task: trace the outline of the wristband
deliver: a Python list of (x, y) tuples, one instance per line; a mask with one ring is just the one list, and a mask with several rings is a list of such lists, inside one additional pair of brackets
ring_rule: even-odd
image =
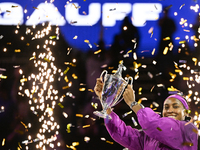
[(138, 104), (136, 101), (133, 101), (130, 106), (131, 110), (132, 108), (132, 107)]
[[(132, 107), (138, 104), (135, 100), (134, 102), (131, 103), (130, 107), (132, 110)], [(140, 103), (139, 105), (143, 108), (146, 108)]]

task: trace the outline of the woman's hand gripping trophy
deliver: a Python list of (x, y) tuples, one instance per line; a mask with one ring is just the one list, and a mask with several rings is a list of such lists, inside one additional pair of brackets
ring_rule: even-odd
[[(101, 100), (102, 93), (103, 87), (103, 82), (101, 78), (97, 78), (96, 80), (96, 84), (94, 88), (95, 93), (99, 98)], [(107, 114), (109, 115), (112, 111), (112, 109), (110, 108), (107, 109)], [(102, 104), (102, 103), (101, 102), (101, 104)], [(103, 107), (103, 106), (102, 105), (102, 107)]]

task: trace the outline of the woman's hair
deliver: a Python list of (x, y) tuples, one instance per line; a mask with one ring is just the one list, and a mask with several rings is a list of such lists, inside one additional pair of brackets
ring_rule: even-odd
[(187, 101), (186, 98), (186, 97), (183, 93), (179, 91), (177, 94), (178, 95), (182, 97), (184, 99), (188, 106), (189, 106)]

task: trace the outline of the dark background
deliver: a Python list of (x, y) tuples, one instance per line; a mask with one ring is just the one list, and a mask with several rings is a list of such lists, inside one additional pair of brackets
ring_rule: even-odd
[[(96, 78), (99, 77), (101, 72), (105, 69), (110, 73), (117, 68), (120, 60), (123, 60), (127, 70), (122, 73), (124, 77), (132, 76), (133, 77), (139, 76), (139, 79), (134, 78), (133, 87), (136, 92), (136, 100), (144, 97), (148, 99), (141, 102), (146, 107), (150, 107), (156, 111), (161, 112), (164, 99), (170, 94), (168, 88), (172, 86), (183, 92), (185, 96), (189, 94), (188, 83), (196, 86), (190, 89), (197, 92), (199, 88), (198, 82), (186, 81), (175, 70), (174, 61), (179, 66), (183, 64), (180, 60), (184, 60), (186, 64), (199, 73), (199, 66), (192, 61), (193, 56), (198, 59), (199, 55), (198, 46), (192, 52), (186, 42), (185, 45), (172, 49), (180, 53), (173, 53), (170, 51), (165, 55), (162, 54), (164, 48), (168, 46), (171, 40), (167, 41), (161, 40), (160, 45), (159, 53), (153, 57), (142, 56), (135, 59), (133, 57), (134, 50), (128, 53), (128, 49), (136, 44), (130, 41), (135, 38), (138, 45), (139, 44), (140, 36), (138, 29), (131, 25), (128, 18), (123, 21), (120, 28), (120, 33), (113, 37), (113, 44), (109, 47), (105, 46), (103, 38), (99, 39), (98, 46), (86, 52), (74, 48), (64, 40), (62, 33), (59, 34), (59, 39), (52, 39), (56, 42), (56, 46), (51, 46), (52, 56), (56, 58), (55, 65), (63, 71), (68, 67), (70, 68), (66, 75), (73, 84), (70, 88), (62, 89), (69, 84), (63, 79), (65, 78), (55, 74), (55, 79), (54, 86), (59, 92), (58, 96), (71, 92), (75, 97), (73, 98), (66, 96), (62, 104), (64, 108), (57, 106), (54, 110), (54, 115), (57, 121), (60, 126), (58, 139), (61, 143), (61, 147), (55, 149), (70, 149), (66, 145), (70, 146), (73, 142), (80, 142), (76, 149), (122, 149), (124, 148), (112, 140), (105, 128), (103, 119), (98, 118), (97, 116), (93, 115), (93, 111), (102, 109), (98, 99), (95, 94), (90, 90), (94, 88)], [(41, 39), (32, 40), (32, 34), (26, 34), (27, 28), (30, 28), (34, 33), (45, 28), (40, 24), (34, 29), (23, 25), (19, 27), (13, 26), (0, 26), (0, 34), (4, 36), (0, 41), (0, 64), (1, 72), (0, 74), (7, 76), (7, 79), (0, 79), (0, 105), (5, 107), (5, 111), (0, 113), (0, 124), (1, 142), (5, 137), (5, 145), (0, 149), (16, 149), (21, 146), (24, 150), (26, 146), (21, 143), (27, 139), (27, 135), (35, 135), (38, 131), (39, 126), (38, 115), (33, 114), (28, 103), (29, 98), (25, 96), (23, 97), (18, 94), (20, 83), (22, 77), (19, 73), (19, 69), (23, 69), (23, 74), (27, 76), (36, 71), (32, 60), (28, 59), (32, 57), (33, 52), (39, 53), (45, 51), (42, 47), (46, 39), (55, 35), (56, 26), (52, 26), (51, 33), (47, 36)], [(137, 118), (133, 112), (126, 117), (122, 117), (123, 114), (131, 110), (123, 101), (114, 107), (114, 110), (126, 124), (134, 127), (131, 117)], [(173, 23), (168, 25), (160, 23), (163, 29), (160, 34), (164, 34), (161, 39), (168, 36), (170, 37), (174, 30)], [(199, 112), (200, 105), (193, 100), (190, 102), (191, 116), (194, 116), (195, 112)], [(188, 69), (181, 68), (185, 77), (195, 76)], [(29, 122), (36, 126), (27, 130), (21, 122), (28, 124)], [(172, 77), (168, 73), (170, 72), (177, 75), (173, 82), (169, 82)], [(65, 62), (71, 62), (75, 58), (76, 60), (75, 66), (65, 64)], [(37, 142), (28, 144), (29, 149), (34, 149)], [(68, 123), (71, 123), (70, 133), (66, 131)], [(96, 110), (91, 104), (92, 102), (99, 104)], [(83, 140), (85, 136), (90, 137), (90, 141), (86, 142)], [(79, 79), (73, 79), (72, 74), (76, 74)], [(68, 118), (63, 117), (63, 112), (68, 113)], [(153, 102), (159, 103), (159, 107), (154, 107)], [(94, 52), (101, 49), (100, 53), (94, 55)], [(127, 31), (123, 30), (124, 25), (128, 27)], [(77, 117), (76, 114), (82, 114), (84, 117)], [(19, 53), (15, 52), (16, 49), (21, 49)], [(79, 88), (85, 88), (85, 91), (80, 91)], [(198, 36), (197, 28), (193, 27)], [(41, 47), (39, 50), (36, 49), (37, 45)], [(86, 125), (90, 125), (90, 127), (82, 128)], [(18, 34), (15, 34), (15, 30), (18, 30)], [(24, 40), (21, 40), (21, 36), (24, 36)], [(86, 114), (91, 117), (85, 118)], [(4, 53), (4, 48), (8, 49)], [(56, 79), (60, 77), (60, 82)], [(130, 56), (125, 57), (126, 53)], [(139, 124), (136, 128), (140, 129)], [(28, 84), (26, 88), (30, 88)], [(140, 87), (143, 90), (139, 91)], [(155, 65), (153, 61), (157, 62)], [(104, 138), (107, 140), (100, 140)], [(194, 94), (190, 97), (193, 98)], [(68, 49), (71, 49), (70, 53)], [(162, 84), (162, 86), (157, 85)]]

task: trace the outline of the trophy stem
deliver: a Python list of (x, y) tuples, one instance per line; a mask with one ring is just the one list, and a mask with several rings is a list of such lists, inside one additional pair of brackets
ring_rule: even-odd
[(107, 118), (111, 120), (113, 118), (111, 116), (107, 114), (106, 109), (101, 110), (103, 111), (96, 111), (92, 112), (97, 116), (105, 119)]

